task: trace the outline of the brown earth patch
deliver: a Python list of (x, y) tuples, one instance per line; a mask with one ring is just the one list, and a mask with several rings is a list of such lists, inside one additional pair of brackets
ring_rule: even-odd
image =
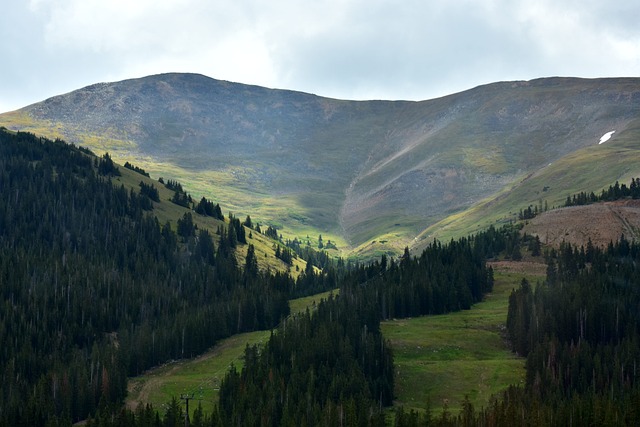
[(544, 262), (526, 261), (491, 261), (486, 263), (496, 271), (505, 271), (505, 272), (522, 274), (528, 276), (545, 276), (547, 266)]
[(640, 200), (619, 200), (619, 201), (599, 203), (589, 205), (561, 208), (546, 212), (528, 221), (522, 230), (528, 234), (538, 236), (543, 244), (554, 246), (559, 246), (563, 241), (578, 246), (586, 246), (589, 238), (595, 246), (605, 247), (611, 241), (615, 242), (623, 235), (630, 240), (640, 240)]

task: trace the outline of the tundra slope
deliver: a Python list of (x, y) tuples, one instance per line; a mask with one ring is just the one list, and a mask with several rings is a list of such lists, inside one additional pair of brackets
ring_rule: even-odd
[[(418, 236), (425, 238), (446, 236), (439, 224), (488, 201), (522, 190), (520, 184), (528, 178), (544, 175), (549, 164), (561, 164), (567, 156), (596, 145), (601, 135), (616, 129), (608, 145), (622, 139), (638, 141), (638, 127), (632, 124), (640, 118), (640, 78), (593, 79), (553, 78), (491, 84), (441, 98), (419, 102), (395, 101), (350, 101), (331, 99), (303, 93), (236, 84), (193, 74), (164, 74), (118, 82), (97, 84), (0, 116), (0, 124), (15, 129), (38, 129), (113, 155), (116, 160), (137, 162), (154, 175), (179, 177), (193, 194), (219, 194), (221, 205), (238, 213), (249, 212), (260, 221), (286, 227), (299, 236), (320, 233), (361, 254), (395, 253)], [(566, 194), (555, 193), (557, 186), (540, 179), (541, 189), (548, 186), (548, 193), (505, 198), (519, 204), (542, 197), (561, 200)], [(626, 169), (608, 171), (621, 177), (632, 172)], [(504, 206), (504, 215), (491, 221), (503, 220), (508, 210), (523, 206)], [(640, 161), (635, 149), (624, 154)], [(579, 188), (588, 192), (600, 188)], [(463, 232), (476, 230), (468, 225)], [(492, 213), (488, 206), (482, 215)]]

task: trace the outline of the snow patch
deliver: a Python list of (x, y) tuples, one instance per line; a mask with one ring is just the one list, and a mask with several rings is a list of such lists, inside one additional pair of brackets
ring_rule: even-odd
[(615, 133), (615, 130), (608, 132), (603, 135), (600, 139), (599, 144), (601, 144), (607, 141), (611, 138), (612, 134)]

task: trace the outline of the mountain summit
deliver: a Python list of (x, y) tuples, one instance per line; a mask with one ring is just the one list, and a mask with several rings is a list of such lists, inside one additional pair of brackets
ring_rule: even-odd
[[(205, 193), (236, 213), (252, 213), (262, 222), (282, 226), (299, 237), (320, 232), (345, 247), (370, 253), (378, 251), (398, 252), (398, 247), (446, 235), (448, 230), (475, 231), (475, 227), (508, 219), (515, 209), (542, 202), (558, 204), (570, 190), (596, 191), (618, 179), (640, 172), (640, 78), (589, 79), (553, 78), (490, 84), (441, 98), (419, 102), (397, 101), (350, 101), (331, 99), (303, 93), (237, 84), (193, 74), (164, 74), (112, 83), (99, 83), (0, 116), (0, 124), (12, 129), (32, 130), (111, 153), (114, 159), (132, 161), (157, 176), (181, 179), (195, 196)], [(600, 139), (608, 133), (611, 139), (599, 145)]]

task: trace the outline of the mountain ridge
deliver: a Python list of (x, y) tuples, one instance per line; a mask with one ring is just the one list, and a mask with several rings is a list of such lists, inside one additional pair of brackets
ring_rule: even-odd
[[(214, 80), (202, 75), (171, 73), (112, 83), (99, 83), (28, 106), (16, 112), (0, 115), (0, 124), (12, 129), (40, 129), (100, 152), (109, 151), (116, 160), (130, 160), (152, 173), (180, 179), (192, 194), (217, 194), (223, 206), (236, 212), (259, 212), (260, 220), (292, 231), (297, 236), (321, 233), (354, 253), (398, 253), (404, 245), (413, 245), (424, 230), (473, 208), (482, 201), (519, 188), (519, 181), (544, 175), (550, 164), (557, 164), (570, 154), (595, 148), (602, 134), (616, 129), (608, 145), (621, 140), (638, 140), (634, 123), (640, 116), (640, 78), (583, 79), (560, 77), (493, 83), (431, 100), (419, 101), (354, 101), (333, 99), (305, 93)], [(551, 184), (545, 199), (562, 200), (567, 194), (556, 194)], [(541, 196), (520, 194), (518, 203), (529, 203)], [(448, 237), (446, 232), (428, 232), (429, 237)], [(619, 170), (616, 179), (634, 172)], [(600, 185), (611, 183), (610, 172)], [(627, 154), (636, 155), (632, 146)]]

